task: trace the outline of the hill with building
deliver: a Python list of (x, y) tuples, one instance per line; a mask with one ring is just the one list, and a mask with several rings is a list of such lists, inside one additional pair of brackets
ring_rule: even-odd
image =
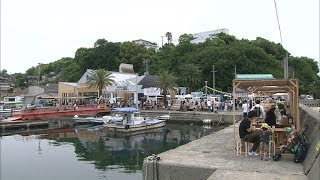
[[(66, 57), (48, 64), (39, 64), (38, 66), (29, 68), (25, 74), (14, 74), (15, 79), (11, 81), (17, 87), (34, 85), (39, 82), (43, 85), (48, 83), (69, 82), (76, 82), (89, 69), (97, 69), (101, 68), (111, 71), (118, 71), (118, 67), (122, 63), (133, 65), (133, 70), (140, 75), (147, 74), (156, 74), (165, 69), (179, 77), (178, 84), (196, 90), (204, 86), (206, 80), (209, 86), (213, 86), (222, 91), (230, 91), (231, 83), (235, 76), (235, 73), (242, 74), (271, 74), (276, 78), (281, 78), (284, 76), (282, 62), (287, 52), (289, 55), (289, 78), (294, 77), (300, 79), (300, 92), (304, 94), (311, 94), (315, 97), (320, 97), (320, 79), (317, 73), (319, 72), (317, 62), (313, 59), (306, 57), (294, 57), (280, 44), (275, 43), (263, 38), (258, 37), (254, 40), (242, 39), (238, 39), (234, 36), (226, 34), (222, 32), (218, 34), (210, 35), (210, 31), (206, 32), (193, 34), (184, 34), (180, 36), (178, 44), (167, 43), (159, 48), (156, 44), (149, 41), (140, 39), (135, 41), (119, 42), (110, 42), (104, 39), (99, 39), (94, 43), (93, 47), (86, 48), (82, 47), (77, 50), (74, 57)], [(187, 78), (191, 73), (195, 73), (191, 78)], [(191, 83), (189, 82), (195, 78), (198, 80)]]

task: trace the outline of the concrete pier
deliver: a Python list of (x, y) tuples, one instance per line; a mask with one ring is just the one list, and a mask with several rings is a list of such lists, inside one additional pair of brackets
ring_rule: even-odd
[[(155, 161), (145, 159), (143, 167), (143, 176), (145, 180), (150, 179), (173, 180), (187, 180), (208, 179), (217, 170), (239, 171), (244, 173), (251, 172), (262, 172), (266, 173), (277, 174), (277, 177), (285, 177), (289, 175), (298, 179), (307, 179), (303, 172), (303, 166), (300, 164), (294, 163), (292, 157), (284, 158), (277, 162), (271, 160), (267, 161), (262, 161), (257, 157), (250, 156), (246, 157), (240, 156), (236, 156), (233, 138), (233, 127), (229, 127), (184, 145), (160, 154), (158, 156), (161, 160)], [(247, 177), (243, 175), (243, 179), (247, 179)]]
[(49, 125), (48, 121), (46, 120), (34, 120), (24, 121), (18, 120), (10, 121), (4, 120), (0, 122), (0, 131), (5, 130), (15, 130), (23, 128), (29, 128), (44, 127), (48, 127)]
[[(306, 138), (310, 145), (305, 161), (302, 163), (294, 163), (292, 156), (283, 156), (280, 161), (273, 161), (272, 159), (268, 161), (261, 161), (257, 156), (236, 156), (233, 135), (234, 131), (232, 126), (228, 127), (224, 129), (184, 145), (160, 154), (146, 158), (143, 165), (143, 180), (155, 179), (158, 180), (177, 180), (224, 179), (249, 179), (274, 180), (283, 179), (304, 180), (309, 179), (314, 180), (318, 180), (320, 176), (319, 167), (319, 152), (316, 151), (316, 145), (319, 141), (319, 112), (310, 111), (306, 106), (300, 105), (302, 124), (308, 124), (309, 128), (306, 132)], [(238, 133), (238, 123), (236, 129), (236, 137), (239, 138)]]

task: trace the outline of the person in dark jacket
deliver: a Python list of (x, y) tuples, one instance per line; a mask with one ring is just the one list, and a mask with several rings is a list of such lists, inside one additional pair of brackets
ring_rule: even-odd
[(250, 111), (247, 116), (247, 117), (242, 120), (239, 126), (239, 134), (240, 138), (242, 141), (254, 143), (253, 147), (252, 148), (249, 152), (249, 155), (259, 155), (256, 151), (259, 146), (260, 142), (260, 138), (259, 133), (257, 133), (256, 134), (255, 129), (252, 125), (251, 127), (251, 121), (254, 120), (255, 116), (255, 112), (254, 111)]
[(275, 126), (276, 124), (276, 119), (277, 119), (274, 110), (275, 112), (275, 106), (270, 106), (272, 107), (268, 110), (270, 111), (267, 111), (265, 119), (265, 123), (266, 123), (270, 126)]

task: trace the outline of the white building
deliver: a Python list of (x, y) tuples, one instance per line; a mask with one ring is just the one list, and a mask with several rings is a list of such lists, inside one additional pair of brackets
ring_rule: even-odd
[(152, 48), (156, 50), (158, 50), (159, 47), (158, 47), (157, 43), (151, 42), (146, 40), (140, 39), (136, 40), (133, 40), (134, 43), (144, 45), (147, 49)]
[(205, 42), (206, 39), (217, 34), (222, 33), (229, 34), (229, 30), (225, 28), (221, 29), (219, 29), (211, 31), (201, 32), (193, 34), (192, 33), (194, 39), (190, 42), (193, 43), (201, 43)]

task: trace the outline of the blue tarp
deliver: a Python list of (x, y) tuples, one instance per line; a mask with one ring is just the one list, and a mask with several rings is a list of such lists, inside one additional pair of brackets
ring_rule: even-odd
[(131, 107), (126, 107), (124, 108), (113, 108), (110, 110), (114, 111), (125, 112), (130, 112), (139, 111), (139, 109)]

